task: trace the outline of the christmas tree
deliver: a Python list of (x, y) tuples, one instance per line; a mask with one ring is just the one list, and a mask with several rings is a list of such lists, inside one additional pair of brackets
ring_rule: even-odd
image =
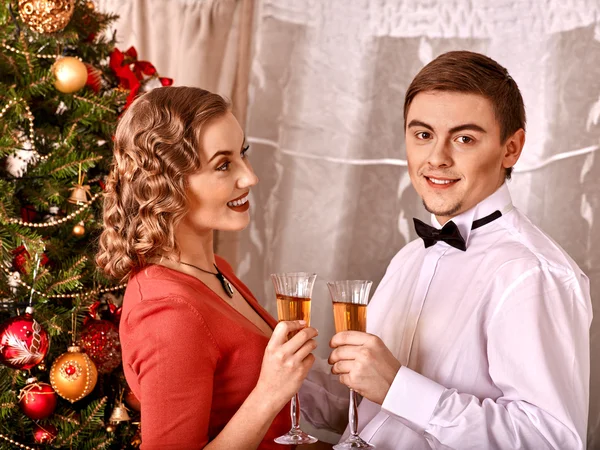
[(150, 62), (138, 61), (135, 49), (122, 52), (115, 48), (115, 36), (106, 36), (106, 29), (117, 17), (98, 12), (90, 0), (19, 0), (0, 4), (0, 403), (0, 449), (33, 448), (45, 443), (50, 448), (89, 449), (134, 448), (139, 446), (139, 404), (128, 389), (120, 366), (120, 348), (118, 340), (119, 301), (125, 285), (103, 277), (94, 266), (95, 245), (102, 225), (102, 191), (112, 158), (112, 138), (118, 117), (138, 93), (157, 86), (170, 84), (171, 80), (159, 77)]

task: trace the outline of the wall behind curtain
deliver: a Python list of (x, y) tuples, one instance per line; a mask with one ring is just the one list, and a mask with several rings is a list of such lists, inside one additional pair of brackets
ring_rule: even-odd
[[(120, 15), (112, 27), (117, 33), (119, 48), (124, 51), (133, 45), (137, 50), (139, 59), (151, 61), (162, 76), (173, 78), (175, 86), (188, 86), (199, 87), (219, 94), (232, 101), (232, 111), (244, 127), (246, 116), (252, 28), (255, 0), (94, 0), (100, 10)], [(232, 263), (236, 264), (239, 233), (218, 233), (215, 240), (217, 251)]]
[[(280, 271), (313, 271), (319, 274), (313, 298), (313, 323), (320, 331), (320, 354), (326, 357), (333, 326), (330, 302), (324, 281), (338, 279), (381, 279), (391, 257), (416, 236), (411, 225), (413, 217), (430, 220), (409, 181), (405, 165), (402, 107), (405, 92), (414, 75), (437, 55), (450, 50), (464, 49), (486, 53), (506, 67), (520, 87), (527, 107), (528, 129), (526, 146), (509, 187), (515, 204), (572, 255), (591, 280), (595, 314), (600, 304), (600, 154), (596, 153), (600, 138), (600, 1), (587, 0), (483, 0), (475, 2), (468, 0), (262, 0), (258, 13), (255, 54), (251, 73), (248, 135), (253, 147), (250, 158), (261, 181), (252, 192), (252, 223), (243, 233), (238, 272), (271, 313), (276, 314), (275, 298), (268, 274)], [(600, 326), (592, 325), (592, 363), (589, 448), (600, 448)]]

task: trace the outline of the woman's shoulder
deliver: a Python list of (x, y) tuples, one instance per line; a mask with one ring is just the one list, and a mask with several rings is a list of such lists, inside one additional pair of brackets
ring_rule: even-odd
[(150, 266), (132, 276), (129, 280), (123, 301), (120, 328), (121, 338), (126, 340), (135, 334), (142, 335), (148, 333), (157, 338), (163, 336), (168, 340), (184, 330), (188, 333), (192, 333), (196, 341), (201, 338), (217, 346), (210, 327), (211, 319), (210, 309), (202, 306), (207, 302), (202, 301), (202, 283), (198, 281), (198, 286), (193, 285), (194, 278), (187, 280), (183, 277), (179, 277), (176, 272), (159, 266)]
[(127, 284), (125, 295), (126, 299), (129, 298), (139, 301), (150, 301), (170, 296), (187, 297), (196, 297), (207, 289), (205, 285), (197, 279), (184, 273), (159, 265), (149, 265), (131, 276)]
[(149, 314), (155, 314), (162, 313), (166, 310), (180, 309), (187, 312), (184, 317), (191, 318), (197, 317), (201, 319), (207, 312), (203, 306), (207, 303), (202, 300), (210, 295), (210, 290), (201, 282), (195, 278), (177, 271), (158, 265), (151, 265), (134, 274), (128, 281), (123, 301), (122, 316), (129, 320), (130, 316), (145, 316)]

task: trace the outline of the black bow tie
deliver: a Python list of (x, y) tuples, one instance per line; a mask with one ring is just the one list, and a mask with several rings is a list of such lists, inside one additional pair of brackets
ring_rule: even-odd
[[(432, 226), (426, 224), (418, 219), (413, 219), (416, 233), (423, 239), (425, 248), (432, 246), (439, 241), (444, 241), (449, 245), (462, 251), (466, 251), (466, 244), (456, 224), (452, 221), (448, 222), (439, 230)], [(498, 218), (502, 215), (499, 210), (481, 219), (474, 221), (471, 229), (473, 230), (489, 223)]]

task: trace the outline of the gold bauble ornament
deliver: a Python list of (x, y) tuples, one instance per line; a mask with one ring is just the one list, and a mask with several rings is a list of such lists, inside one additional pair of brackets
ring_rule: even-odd
[(41, 33), (53, 33), (61, 30), (65, 28), (71, 19), (74, 9), (74, 0), (18, 0), (18, 8), (21, 19), (32, 29)]
[(93, 1), (90, 0), (86, 2), (86, 7), (91, 10), (95, 10), (95, 5)]
[(50, 381), (53, 389), (62, 397), (72, 403), (81, 399), (91, 393), (95, 386), (97, 381), (97, 369), (89, 356), (81, 352), (80, 346), (70, 346), (67, 352), (55, 359), (50, 371)]
[(55, 76), (55, 80), (54, 84), (57, 90), (64, 93), (72, 93), (79, 90), (85, 86), (88, 78), (88, 73), (85, 64), (77, 58), (68, 56), (66, 57), (62, 57), (56, 61), (52, 67), (52, 72)]
[(75, 236), (80, 237), (84, 235), (85, 233), (85, 229), (84, 225), (85, 225), (83, 221), (81, 221), (73, 227), (72, 234)]

